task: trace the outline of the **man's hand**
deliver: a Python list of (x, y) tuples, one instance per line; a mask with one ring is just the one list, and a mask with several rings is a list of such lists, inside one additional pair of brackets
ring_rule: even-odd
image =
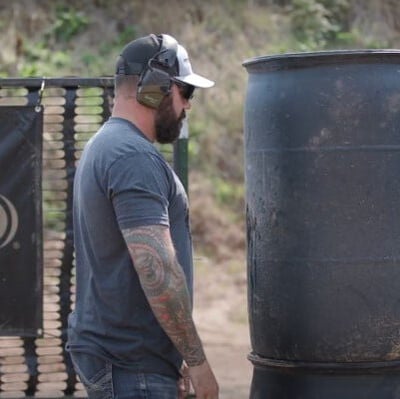
[(178, 384), (178, 399), (185, 399), (189, 398), (191, 385), (190, 382), (189, 369), (186, 363), (187, 362), (183, 362), (180, 372), (182, 377), (179, 379)]
[(196, 395), (196, 399), (218, 399), (219, 392), (219, 388), (217, 382), (209, 364), (206, 359), (201, 365), (189, 367), (189, 373)]

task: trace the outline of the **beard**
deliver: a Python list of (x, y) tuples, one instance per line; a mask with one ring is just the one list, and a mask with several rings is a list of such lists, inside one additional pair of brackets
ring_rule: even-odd
[(172, 99), (172, 95), (167, 95), (162, 101), (156, 112), (155, 121), (156, 140), (161, 144), (166, 144), (173, 143), (179, 137), (181, 130), (182, 125), (182, 121), (186, 115), (184, 109), (179, 116), (177, 116), (173, 107)]

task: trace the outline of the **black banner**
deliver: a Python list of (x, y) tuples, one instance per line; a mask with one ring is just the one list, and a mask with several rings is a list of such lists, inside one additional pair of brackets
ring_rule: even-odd
[(42, 296), (43, 284), (42, 272), (43, 268), (42, 243), (42, 215), (41, 182), (43, 109), (39, 108), (23, 106), (0, 106), (0, 113), (0, 336), (36, 336), (41, 334), (42, 328)]

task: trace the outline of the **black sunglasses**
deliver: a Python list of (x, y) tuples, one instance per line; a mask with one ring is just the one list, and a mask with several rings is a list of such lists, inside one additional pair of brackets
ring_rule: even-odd
[(173, 79), (173, 81), (177, 86), (179, 90), (180, 94), (183, 98), (187, 100), (191, 100), (193, 97), (195, 86), (187, 84), (177, 80)]

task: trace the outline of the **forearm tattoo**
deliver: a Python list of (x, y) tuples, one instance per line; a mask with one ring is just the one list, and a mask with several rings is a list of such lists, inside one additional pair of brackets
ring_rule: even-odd
[(168, 228), (163, 226), (146, 226), (144, 227), (123, 230), (123, 234), (133, 261), (134, 266), (137, 272), (143, 289), (151, 307), (162, 328), (170, 338), (189, 366), (194, 366), (202, 364), (206, 358), (191, 315), (191, 302), (184, 274), (182, 269), (177, 260)]

